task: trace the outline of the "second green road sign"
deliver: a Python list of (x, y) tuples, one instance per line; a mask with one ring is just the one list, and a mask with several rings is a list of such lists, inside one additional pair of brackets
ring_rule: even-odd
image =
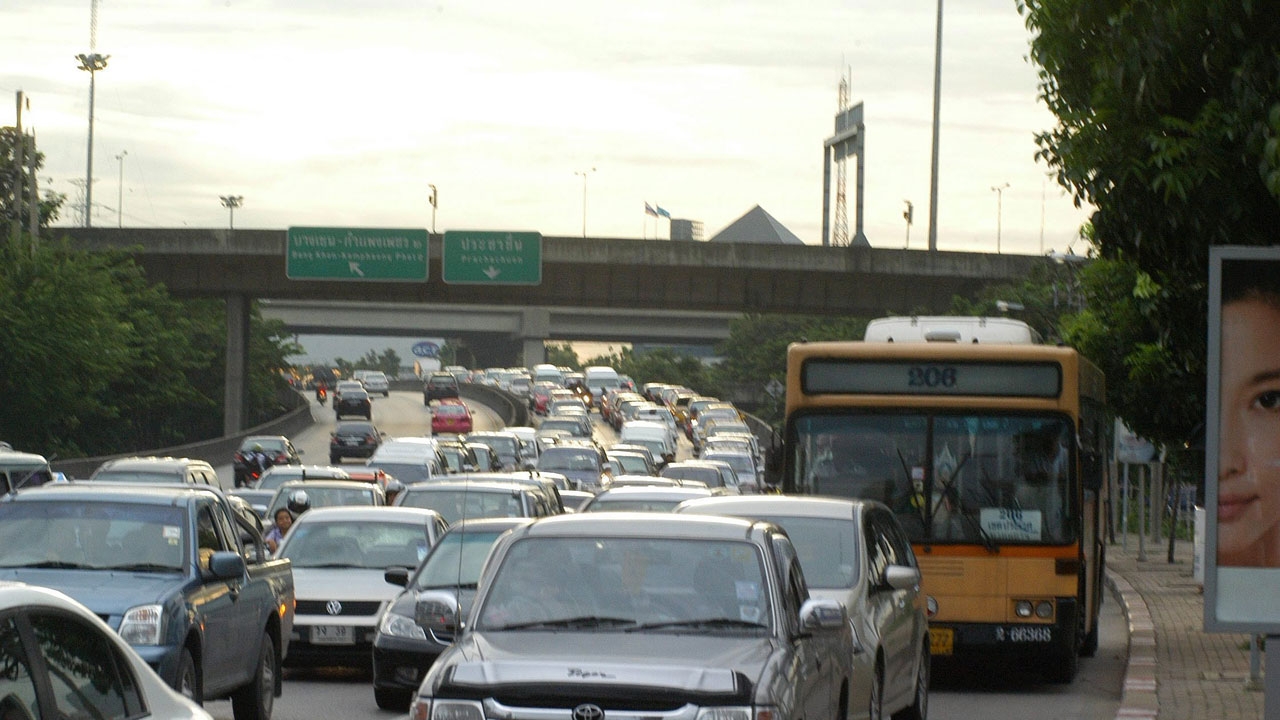
[(428, 276), (428, 232), (424, 229), (329, 228), (308, 227), (290, 227), (287, 234), (286, 277), (295, 280), (335, 280), (425, 282)]
[(541, 283), (542, 274), (541, 255), (541, 234), (536, 232), (474, 231), (449, 231), (444, 234), (442, 250), (442, 273), (444, 282), (452, 284), (514, 284), (537, 285)]

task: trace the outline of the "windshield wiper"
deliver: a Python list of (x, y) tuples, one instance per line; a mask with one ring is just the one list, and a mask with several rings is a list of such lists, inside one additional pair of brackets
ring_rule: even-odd
[(153, 563), (132, 563), (101, 567), (100, 569), (113, 571), (132, 572), (180, 572), (182, 569), (169, 565), (165, 565)]
[(362, 566), (346, 563), (329, 563), (307, 564), (296, 564), (295, 560), (295, 567), (314, 569), (362, 569)]
[(656, 629), (681, 628), (715, 628), (720, 629), (724, 628), (747, 629), (767, 629), (767, 625), (758, 622), (748, 621), (732, 618), (721, 617), (717, 618), (710, 618), (655, 622), (642, 624), (628, 630), (627, 632), (642, 631)]
[(100, 569), (95, 566), (88, 565), (88, 564), (54, 560), (47, 560), (35, 562), (15, 565), (8, 565), (0, 566), (6, 569), (24, 569), (28, 568), (41, 569)]
[(562, 628), (583, 629), (609, 627), (636, 626), (636, 620), (627, 618), (594, 616), (581, 616), (570, 618), (534, 621), (509, 624), (487, 629), (497, 631)]

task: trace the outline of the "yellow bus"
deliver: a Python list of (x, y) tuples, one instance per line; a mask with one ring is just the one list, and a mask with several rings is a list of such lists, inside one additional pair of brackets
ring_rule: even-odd
[(1032, 659), (1050, 681), (1071, 682), (1081, 657), (1095, 653), (1105, 560), (1100, 513), (1108, 423), (1103, 416), (1104, 379), (1099, 369), (1072, 349), (1024, 342), (985, 343), (965, 329), (931, 333), (948, 341), (867, 341), (795, 343), (788, 348), (782, 492), (879, 499), (893, 510), (910, 536), (919, 562), (930, 619), (931, 650), (934, 656), (986, 656)]

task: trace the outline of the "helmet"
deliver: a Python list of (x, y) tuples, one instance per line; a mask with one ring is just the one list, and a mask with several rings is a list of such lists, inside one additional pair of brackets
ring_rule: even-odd
[(287, 508), (296, 516), (300, 515), (310, 509), (310, 502), (305, 490), (296, 490), (290, 493), (287, 502)]
[(254, 452), (263, 452), (263, 446), (259, 443), (255, 443), (252, 448)]

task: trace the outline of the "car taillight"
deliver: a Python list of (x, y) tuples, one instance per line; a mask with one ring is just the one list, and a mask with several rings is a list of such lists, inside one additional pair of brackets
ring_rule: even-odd
[(365, 436), (365, 441), (371, 443), (375, 442), (375, 438), (374, 436), (370, 434)]
[(245, 459), (242, 453), (236, 452), (234, 455), (234, 460), (238, 462), (243, 462)]
[(286, 461), (287, 459), (286, 455), (280, 452), (275, 458), (274, 462), (281, 463)]

